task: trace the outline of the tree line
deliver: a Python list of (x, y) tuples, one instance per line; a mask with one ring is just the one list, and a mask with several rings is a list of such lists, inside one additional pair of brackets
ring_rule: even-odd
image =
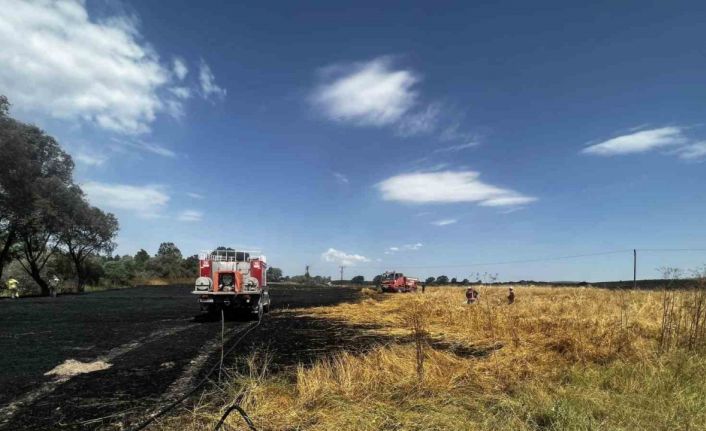
[(0, 95), (0, 189), (0, 279), (6, 276), (6, 269), (14, 270), (13, 266), (20, 268), (36, 285), (42, 295), (49, 295), (49, 273), (62, 266), (65, 271), (70, 268), (79, 291), (83, 290), (86, 282), (88, 259), (102, 253), (111, 252), (115, 246), (114, 240), (119, 228), (118, 220), (113, 214), (105, 212), (89, 203), (80, 187), (73, 180), (74, 163), (70, 155), (62, 149), (55, 139), (34, 125), (26, 124), (9, 116), (10, 105), (6, 97)]

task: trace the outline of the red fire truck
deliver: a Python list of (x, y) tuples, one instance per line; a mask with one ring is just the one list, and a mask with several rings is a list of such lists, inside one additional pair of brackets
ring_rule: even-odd
[(420, 281), (416, 278), (403, 276), (404, 274), (393, 271), (387, 272), (381, 275), (381, 288), (383, 292), (416, 292)]
[(252, 257), (250, 252), (238, 251), (228, 248), (199, 254), (200, 276), (196, 279), (193, 294), (197, 295), (202, 310), (211, 313), (218, 312), (222, 309), (226, 311), (242, 310), (253, 314), (259, 317), (270, 309), (270, 300), (266, 277), (267, 265), (265, 256)]

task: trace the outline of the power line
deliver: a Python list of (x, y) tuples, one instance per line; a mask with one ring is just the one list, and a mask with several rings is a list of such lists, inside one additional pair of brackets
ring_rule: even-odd
[(633, 254), (635, 250), (639, 252), (706, 252), (706, 248), (649, 248), (639, 249), (622, 249), (591, 253), (528, 259), (487, 262), (474, 262), (443, 265), (401, 265), (391, 264), (383, 266), (373, 266), (355, 267), (361, 269), (382, 269), (391, 267), (400, 268), (433, 269), (434, 268), (458, 268), (478, 266), (486, 266), (531, 263), (542, 262), (571, 259), (627, 253)]
[(487, 262), (472, 262), (459, 264), (437, 265), (400, 265), (392, 264), (385, 266), (379, 266), (357, 267), (360, 268), (383, 268), (387, 267), (404, 268), (418, 268), (422, 269), (435, 268), (450, 268), (459, 267), (482, 266), (500, 265), (526, 263), (540, 262), (578, 258), (626, 253), (632, 253), (634, 249), (625, 249), (621, 250), (616, 250), (593, 253), (550, 257), (530, 259), (518, 260)]

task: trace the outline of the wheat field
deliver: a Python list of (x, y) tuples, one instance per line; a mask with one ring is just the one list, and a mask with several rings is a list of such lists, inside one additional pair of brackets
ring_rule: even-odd
[[(238, 395), (243, 395), (242, 405), (260, 430), (706, 430), (706, 357), (704, 353), (704, 289), (677, 291), (615, 291), (592, 288), (515, 286), (516, 302), (508, 305), (506, 287), (480, 287), (480, 302), (466, 305), (463, 289), (451, 287), (428, 288), (425, 294), (381, 294), (371, 289), (363, 289), (361, 302), (290, 311), (360, 326), (389, 340), (362, 353), (344, 351), (324, 357), (312, 364), (301, 364), (287, 373), (269, 374), (267, 352), (255, 352), (239, 367), (231, 371), (232, 380), (161, 425), (166, 428), (199, 429), (216, 422), (224, 407)], [(225, 423), (232, 429), (246, 429), (242, 419), (232, 414)], [(342, 347), (350, 340), (340, 339)]]

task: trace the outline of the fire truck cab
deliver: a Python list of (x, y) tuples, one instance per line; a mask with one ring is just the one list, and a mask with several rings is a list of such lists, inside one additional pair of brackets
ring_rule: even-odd
[(197, 295), (202, 311), (213, 313), (223, 310), (228, 311), (243, 310), (259, 317), (270, 310), (270, 300), (266, 278), (267, 264), (265, 256), (252, 257), (250, 252), (223, 249), (199, 254), (199, 276), (196, 280), (192, 294)]

